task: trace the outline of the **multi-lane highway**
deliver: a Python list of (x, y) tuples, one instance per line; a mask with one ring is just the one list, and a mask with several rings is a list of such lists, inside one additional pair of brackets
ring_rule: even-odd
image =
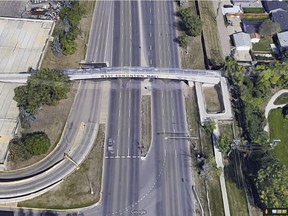
[[(107, 122), (106, 143), (110, 137), (113, 141), (113, 151), (109, 151), (106, 145), (102, 184), (101, 202), (96, 206), (81, 210), (85, 215), (130, 215), (142, 213), (149, 215), (181, 216), (193, 215), (192, 182), (191, 180), (189, 150), (187, 141), (182, 139), (167, 139), (167, 137), (187, 134), (185, 111), (181, 83), (174, 81), (151, 80), (152, 86), (152, 143), (147, 157), (143, 160), (139, 157), (140, 129), (141, 95), (140, 84), (141, 80), (132, 79), (112, 80), (109, 104), (109, 117)], [(180, 64), (178, 49), (175, 41), (176, 37), (175, 20), (175, 1), (97, 1), (91, 29), (87, 52), (86, 61), (104, 62), (108, 61), (111, 66), (148, 66), (172, 68), (178, 68)], [(99, 83), (92, 83), (88, 82), (83, 84), (90, 85), (85, 95), (78, 96), (74, 105), (75, 113), (71, 113), (68, 124), (72, 127), (67, 129), (67, 134), (64, 134), (63, 140), (70, 140), (69, 134), (73, 132), (73, 125), (79, 124), (79, 121), (88, 122), (97, 122), (97, 96), (101, 95)], [(84, 93), (86, 89), (79, 89), (79, 95)], [(87, 115), (87, 119), (83, 119), (78, 116)], [(14, 190), (22, 190), (21, 185)], [(84, 103), (87, 110), (81, 109)], [(57, 213), (64, 216), (63, 212)]]

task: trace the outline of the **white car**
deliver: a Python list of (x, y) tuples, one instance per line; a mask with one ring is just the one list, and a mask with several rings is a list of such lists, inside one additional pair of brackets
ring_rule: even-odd
[(112, 155), (114, 152), (114, 147), (113, 146), (114, 142), (112, 138), (108, 138), (108, 150)]

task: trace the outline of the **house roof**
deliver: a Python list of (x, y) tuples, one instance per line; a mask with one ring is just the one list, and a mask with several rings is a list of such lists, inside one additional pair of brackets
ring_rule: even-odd
[(288, 6), (286, 2), (284, 1), (278, 1), (272, 0), (274, 1), (269, 0), (265, 0), (263, 1), (262, 2), (262, 3), (265, 9), (268, 13), (274, 10), (280, 9), (288, 11)]
[(225, 15), (228, 13), (232, 13), (230, 14), (237, 13), (241, 13), (241, 9), (240, 6), (236, 6), (234, 5), (231, 7), (226, 7), (228, 8), (223, 7), (221, 8), (222, 10), (222, 14)]
[(286, 32), (277, 33), (278, 40), (281, 47), (288, 47), (288, 31), (284, 31)]
[(260, 25), (264, 22), (262, 21), (248, 21), (242, 20), (242, 28), (244, 32), (249, 33), (254, 33), (259, 32), (259, 29)]
[(249, 34), (243, 32), (239, 32), (237, 33), (236, 33), (232, 35), (234, 42), (235, 46), (238, 47), (245, 46), (252, 47), (250, 36)]
[(271, 17), (273, 21), (279, 23), (281, 27), (281, 30), (284, 31), (288, 30), (288, 11), (276, 11), (271, 13)]
[(261, 1), (259, 0), (232, 0), (233, 4), (236, 5), (241, 6), (243, 8), (261, 8), (263, 7)]

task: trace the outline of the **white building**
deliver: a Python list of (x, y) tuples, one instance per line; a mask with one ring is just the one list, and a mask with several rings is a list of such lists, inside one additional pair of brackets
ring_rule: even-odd
[(242, 32), (238, 32), (233, 34), (232, 37), (234, 44), (234, 48), (232, 48), (231, 52), (234, 59), (238, 62), (242, 62), (251, 63), (252, 61), (252, 59), (250, 53), (251, 48), (252, 50), (252, 45), (250, 35), (247, 33)]
[(277, 33), (278, 43), (278, 47), (279, 45), (280, 50), (283, 50), (288, 48), (288, 31), (284, 31), (286, 32)]
[(249, 51), (252, 47), (251, 38), (250, 40), (250, 35), (247, 33), (241, 32), (239, 32), (232, 35), (233, 40), (236, 50), (245, 50)]

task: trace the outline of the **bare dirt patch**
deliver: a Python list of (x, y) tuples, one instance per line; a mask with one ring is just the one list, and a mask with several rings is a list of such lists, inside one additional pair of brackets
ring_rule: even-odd
[(46, 133), (50, 139), (51, 145), (47, 153), (42, 155), (37, 156), (33, 156), (32, 158), (28, 160), (23, 162), (15, 163), (11, 161), (8, 162), (7, 167), (8, 170), (13, 170), (25, 167), (34, 164), (42, 159), (53, 150), (56, 145), (59, 141), (72, 106), (75, 97), (78, 89), (79, 81), (73, 83), (70, 92), (67, 94), (68, 98), (64, 100), (61, 100), (57, 106), (50, 106), (44, 105), (36, 115), (36, 121), (32, 124), (31, 128), (25, 129), (19, 128), (18, 133), (31, 133), (37, 131), (42, 131)]
[[(95, 1), (90, 1), (80, 0), (80, 4), (85, 8), (86, 13), (81, 20), (80, 23), (79, 27), (81, 31), (80, 35), (77, 37), (75, 41), (77, 45), (77, 51), (72, 55), (65, 56), (59, 57), (54, 56), (51, 50), (51, 43), (49, 44), (44, 57), (43, 62), (41, 67), (44, 68), (79, 68), (79, 65), (80, 61), (85, 59), (86, 49), (86, 45), (88, 41), (94, 9), (95, 3)], [(57, 30), (61, 24), (57, 23), (54, 31), (58, 31)]]
[[(99, 127), (97, 137), (93, 147), (85, 161), (80, 165), (80, 169), (72, 173), (72, 174), (65, 178), (63, 182), (48, 192), (40, 196), (30, 200), (18, 203), (18, 207), (29, 207), (51, 209), (63, 209), (78, 208), (82, 207), (89, 206), (99, 201), (100, 197), (102, 175), (103, 155), (103, 149), (105, 137), (105, 127), (102, 123)], [(95, 194), (91, 194), (91, 186), (94, 193)]]
[(221, 90), (219, 86), (217, 85), (213, 86), (203, 86), (203, 94), (205, 99), (206, 105), (206, 111), (209, 113), (216, 113), (221, 112), (223, 111), (223, 107), (221, 104), (221, 95), (219, 95)]
[(141, 150), (141, 156), (146, 156), (151, 144), (151, 97), (149, 96), (142, 96), (141, 101)]

